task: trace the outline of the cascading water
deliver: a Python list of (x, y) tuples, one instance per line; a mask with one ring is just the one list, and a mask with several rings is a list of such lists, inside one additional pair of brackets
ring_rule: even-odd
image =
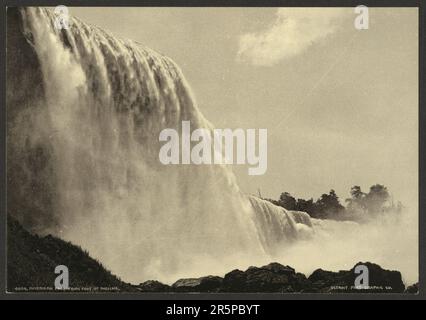
[(292, 211), (286, 210), (273, 204), (269, 201), (250, 196), (249, 199), (256, 214), (256, 226), (259, 231), (259, 236), (264, 248), (268, 248), (272, 255), (275, 255), (277, 250), (279, 251), (283, 244), (285, 245), (294, 240), (307, 239), (311, 237), (314, 231), (312, 227), (311, 219), (307, 213), (298, 211)]
[[(8, 46), (30, 46), (37, 66), (34, 71), (42, 81), (41, 93), (30, 95), (31, 85), (23, 91), (19, 84), (19, 75), (9, 75), (8, 109), (12, 109), (8, 130), (9, 144), (8, 160), (16, 164), (8, 171), (12, 182), (8, 188), (23, 190), (20, 194), (9, 201), (9, 212), (15, 216), (29, 229), (43, 233), (51, 232), (80, 245), (114, 272), (126, 280), (134, 282), (154, 278), (167, 281), (182, 276), (193, 276), (227, 271), (231, 268), (265, 261), (274, 240), (291, 240), (298, 231), (295, 215), (258, 199), (242, 195), (230, 170), (224, 166), (194, 165), (163, 166), (158, 160), (159, 132), (165, 128), (178, 128), (182, 120), (190, 120), (192, 128), (211, 128), (198, 109), (189, 87), (177, 66), (169, 59), (136, 43), (117, 39), (103, 31), (73, 19), (69, 30), (59, 30), (54, 27), (55, 16), (48, 9), (29, 8), (18, 11), (18, 20), (26, 43), (20, 43), (11, 35)], [(301, 222), (309, 226), (309, 220), (303, 212)]]
[(120, 40), (99, 29), (72, 18), (70, 30), (54, 28), (54, 16), (48, 9), (32, 8), (20, 9), (8, 8), (7, 31), (7, 210), (28, 229), (41, 234), (51, 233), (79, 245), (124, 280), (136, 283), (150, 279), (171, 282), (181, 277), (193, 277), (211, 274), (222, 275), (229, 270), (276, 261), (291, 265), (299, 271), (308, 273), (319, 267), (331, 269), (349, 268), (362, 259), (380, 263), (383, 267), (398, 268), (412, 283), (417, 277), (416, 233), (404, 234), (404, 230), (416, 230), (408, 219), (401, 222), (380, 222), (364, 226), (353, 223), (310, 219), (307, 213), (288, 211), (267, 201), (242, 194), (229, 167), (214, 165), (162, 165), (157, 157), (160, 149), (159, 132), (165, 128), (179, 129), (182, 121), (190, 120), (191, 128), (213, 128), (200, 113), (186, 81), (173, 61), (134, 42)]

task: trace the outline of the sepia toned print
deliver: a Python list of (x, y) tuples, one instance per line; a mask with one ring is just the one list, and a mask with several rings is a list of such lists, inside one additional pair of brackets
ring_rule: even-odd
[(194, 292), (417, 293), (418, 271), (418, 10), (412, 8), (168, 8), (60, 7), (7, 8), (7, 287), (9, 292)]

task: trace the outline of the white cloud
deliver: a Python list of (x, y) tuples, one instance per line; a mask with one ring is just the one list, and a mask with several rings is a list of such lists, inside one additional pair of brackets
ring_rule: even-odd
[(270, 66), (275, 64), (281, 60), (293, 57), (301, 53), (315, 43), (334, 33), (340, 24), (346, 12), (344, 8), (281, 8), (277, 10), (276, 19), (269, 29), (258, 33), (248, 33), (241, 36), (239, 44), (238, 59), (259, 66)]

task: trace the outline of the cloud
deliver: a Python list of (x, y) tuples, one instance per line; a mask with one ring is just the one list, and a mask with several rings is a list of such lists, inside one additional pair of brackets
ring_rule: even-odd
[(238, 60), (243, 61), (259, 66), (271, 66), (282, 60), (293, 57), (301, 53), (314, 44), (322, 40), (337, 30), (346, 12), (344, 8), (281, 8), (277, 10), (275, 22), (266, 30), (258, 33), (248, 33), (241, 36), (239, 43)]

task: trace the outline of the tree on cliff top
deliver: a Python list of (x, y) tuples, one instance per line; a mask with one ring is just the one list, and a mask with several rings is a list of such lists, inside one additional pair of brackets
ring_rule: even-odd
[(334, 189), (330, 190), (329, 194), (324, 194), (316, 201), (317, 210), (321, 218), (338, 218), (338, 216), (344, 212), (345, 208), (345, 207), (341, 205), (338, 197), (334, 190), (332, 190)]
[(380, 184), (372, 185), (368, 193), (364, 193), (358, 185), (352, 187), (350, 193), (351, 197), (345, 200), (347, 204), (346, 208), (340, 203), (339, 198), (333, 189), (328, 193), (322, 194), (320, 198), (314, 202), (312, 198), (308, 200), (302, 199), (295, 199), (290, 193), (286, 192), (281, 193), (279, 200), (270, 200), (271, 202), (288, 210), (294, 210), (307, 212), (311, 217), (325, 219), (348, 220), (368, 219), (385, 212), (401, 212), (403, 207), (401, 203), (396, 206), (389, 204), (390, 195), (386, 187)]
[(384, 205), (388, 202), (389, 198), (389, 193), (387, 189), (384, 185), (377, 184), (372, 186), (371, 185), (369, 193), (366, 195), (365, 200), (367, 209), (369, 214), (372, 215), (378, 214), (384, 211), (385, 210)]

